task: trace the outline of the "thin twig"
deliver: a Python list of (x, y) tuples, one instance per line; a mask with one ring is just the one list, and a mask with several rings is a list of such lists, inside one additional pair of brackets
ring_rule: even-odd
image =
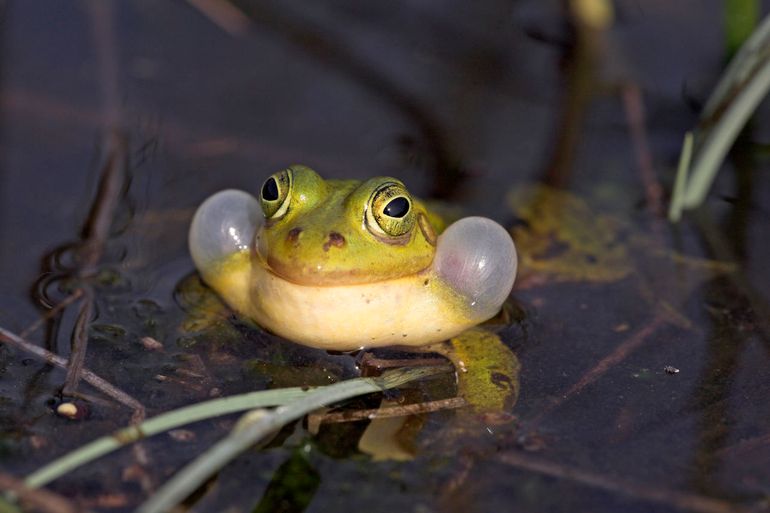
[(102, 121), (107, 129), (108, 133), (118, 128), (121, 123), (118, 59), (117, 39), (115, 35), (115, 23), (114, 0), (87, 0), (87, 7), (97, 60), (101, 101), (101, 113)]
[(78, 250), (79, 264), (78, 274), (82, 277), (93, 274), (103, 253), (116, 210), (122, 196), (126, 178), (126, 171), (125, 167), (127, 148), (127, 144), (124, 137), (117, 133), (111, 133), (107, 139), (107, 145), (105, 161), (101, 174), (97, 193), (84, 230), (85, 238)]
[(127, 143), (121, 129), (121, 116), (119, 104), (117, 49), (114, 25), (115, 14), (112, 0), (89, 0), (87, 4), (98, 61), (99, 81), (101, 88), (102, 120), (106, 128), (104, 139), (104, 157), (97, 194), (90, 211), (84, 232), (84, 240), (79, 250), (79, 276), (90, 275), (101, 258), (117, 208), (126, 182), (126, 167)]
[[(83, 278), (94, 274), (103, 255), (116, 211), (122, 196), (126, 180), (126, 163), (127, 143), (119, 130), (120, 112), (118, 102), (117, 55), (113, 24), (114, 16), (112, 0), (89, 0), (87, 4), (97, 50), (101, 89), (102, 113), (107, 132), (105, 139), (105, 155), (96, 196), (92, 205), (83, 233), (83, 240), (78, 249), (78, 277)], [(88, 329), (94, 307), (93, 292), (88, 288), (84, 292), (84, 296), (71, 339), (71, 352), (63, 389), (65, 396), (74, 393), (77, 389), (88, 348)]]
[(655, 317), (652, 321), (623, 342), (613, 350), (610, 354), (603, 358), (592, 368), (581, 377), (563, 396), (566, 399), (580, 392), (587, 386), (594, 382), (610, 369), (624, 360), (634, 351), (640, 347), (659, 327), (665, 323), (664, 317), (660, 315)]
[(17, 500), (46, 513), (85, 513), (83, 509), (73, 504), (67, 499), (59, 495), (43, 489), (36, 489), (30, 488), (21, 481), (5, 473), (0, 472), (0, 487), (6, 494), (12, 493)]
[(505, 452), (498, 456), (499, 461), (511, 466), (557, 478), (575, 482), (586, 486), (643, 500), (698, 513), (748, 513), (751, 508), (733, 504), (726, 501), (692, 493), (681, 492), (611, 477), (549, 461), (519, 452)]
[(609, 354), (597, 362), (593, 367), (583, 374), (577, 382), (555, 400), (544, 408), (532, 419), (528, 420), (528, 425), (533, 426), (539, 423), (543, 418), (569, 399), (597, 380), (609, 370), (624, 360), (637, 349), (661, 326), (666, 323), (663, 315), (656, 315), (651, 322), (625, 340)]
[(745, 455), (753, 454), (760, 450), (766, 450), (770, 445), (770, 433), (766, 433), (766, 434), (742, 440), (737, 443), (719, 450), (713, 455), (717, 457), (741, 457)]
[(395, 359), (379, 358), (371, 356), (371, 353), (367, 353), (361, 360), (360, 365), (362, 367), (367, 367), (379, 370), (389, 368), (422, 366), (441, 365), (446, 365), (447, 361), (444, 357), (433, 357), (406, 359)]
[(187, 0), (189, 4), (198, 10), (217, 26), (234, 37), (242, 37), (251, 29), (251, 20), (238, 8), (228, 1), (224, 0)]
[[(81, 374), (82, 379), (83, 379), (106, 395), (134, 410), (134, 419), (144, 418), (144, 406), (138, 401), (131, 396), (117, 388), (88, 369), (83, 367)], [(19, 336), (3, 328), (0, 328), (0, 340), (37, 357), (46, 362), (63, 369), (67, 368), (69, 363), (68, 360), (52, 353), (49, 351), (19, 337)]]
[(49, 321), (67, 307), (83, 296), (83, 288), (79, 288), (74, 290), (71, 294), (55, 305), (44, 314), (22, 331), (19, 335), (20, 338), (25, 339), (41, 327), (45, 323)]
[(366, 409), (343, 412), (339, 412), (323, 414), (320, 419), (320, 423), (339, 423), (380, 418), (399, 417), (448, 409), (456, 409), (467, 405), (467, 402), (461, 397), (455, 397), (440, 400), (376, 409)]
[(659, 242), (662, 241), (662, 227), (657, 221), (664, 215), (663, 199), (663, 188), (658, 180), (655, 172), (647, 135), (643, 98), (639, 87), (635, 84), (625, 84), (622, 89), (622, 96), (625, 113), (639, 173), (644, 189), (647, 208), (652, 215), (652, 226), (653, 232)]
[(84, 298), (81, 303), (77, 318), (72, 335), (72, 349), (68, 364), (64, 385), (62, 389), (62, 394), (66, 396), (74, 394), (77, 389), (84, 363), (86, 353), (88, 337), (88, 328), (93, 312), (93, 294), (90, 287), (84, 287)]

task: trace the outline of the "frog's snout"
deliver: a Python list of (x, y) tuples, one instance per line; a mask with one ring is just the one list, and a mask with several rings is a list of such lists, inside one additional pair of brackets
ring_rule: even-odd
[(473, 317), (479, 321), (486, 320), (496, 314), (511, 291), (515, 278), (517, 267), (517, 255), (513, 241), (508, 233), (502, 226), (488, 218), (478, 217), (469, 217), (461, 219), (448, 227), (438, 238), (437, 250), (434, 262), (434, 271), (458, 293), (466, 299)]

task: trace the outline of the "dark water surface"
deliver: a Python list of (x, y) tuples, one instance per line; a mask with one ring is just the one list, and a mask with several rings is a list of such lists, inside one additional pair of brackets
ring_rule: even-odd
[[(770, 236), (770, 182), (766, 145), (770, 127), (765, 107), (722, 171), (704, 209), (675, 226), (651, 212), (627, 114), (636, 97), (643, 101), (648, 152), (658, 182), (669, 192), (684, 131), (692, 127), (724, 64), (721, 1), (617, 1), (614, 24), (582, 46), (556, 1), (237, 2), (241, 18), (216, 22), (219, 2), (95, 2), (2, 2), (0, 61), (0, 326), (18, 334), (77, 287), (76, 249), (96, 195), (110, 132), (125, 138), (128, 180), (115, 208), (109, 237), (91, 278), (95, 304), (85, 365), (143, 403), (150, 415), (211, 397), (279, 386), (324, 384), (356, 375), (354, 358), (307, 350), (256, 329), (216, 305), (201, 314), (198, 303), (217, 304), (214, 296), (198, 288), (185, 244), (190, 216), (204, 198), (223, 187), (256, 191), (267, 175), (292, 163), (304, 163), (328, 178), (400, 177), (414, 193), (496, 219), (511, 228), (519, 246), (522, 269), (513, 293), (515, 317), (499, 334), (521, 361), (521, 394), (508, 423), (466, 422), (454, 411), (423, 415), (406, 443), (415, 457), (407, 461), (374, 461), (356, 448), (366, 423), (328, 425), (315, 437), (301, 424), (285, 429), (267, 448), (250, 451), (225, 468), (187, 505), (194, 511), (645, 511), (761, 511), (770, 501)], [(78, 389), (90, 409), (87, 418), (72, 422), (53, 413), (66, 374), (22, 352), (0, 345), (0, 471), (20, 478), (56, 457), (130, 422), (131, 411), (82, 383)], [(143, 443), (150, 463), (140, 468), (135, 451), (122, 450), (52, 483), (49, 489), (93, 511), (131, 511), (187, 461), (227, 433), (235, 420), (231, 416)], [(74, 304), (28, 339), (67, 358), (79, 306)], [(543, 179), (571, 192), (526, 193)], [(161, 352), (146, 349), (141, 337), (153, 337), (165, 346)], [(361, 399), (355, 408), (376, 408), (376, 400)], [(560, 123), (574, 144), (559, 143)]]

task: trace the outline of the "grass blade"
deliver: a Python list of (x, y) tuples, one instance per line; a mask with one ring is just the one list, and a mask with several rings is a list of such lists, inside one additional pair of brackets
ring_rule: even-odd
[(161, 513), (167, 511), (188, 496), (212, 475), (245, 450), (267, 435), (319, 408), (349, 398), (375, 392), (380, 392), (419, 379), (445, 371), (447, 367), (423, 367), (390, 371), (377, 378), (359, 378), (345, 381), (314, 390), (298, 400), (269, 412), (263, 409), (253, 410), (242, 417), (231, 433), (180, 471), (155, 494), (138, 509), (136, 513)]

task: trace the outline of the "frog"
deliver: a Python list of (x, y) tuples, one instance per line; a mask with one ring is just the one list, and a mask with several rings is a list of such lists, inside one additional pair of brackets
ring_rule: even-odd
[[(460, 341), (464, 335), (488, 345), (491, 337), (473, 328), (496, 315), (513, 288), (518, 263), (515, 245), (509, 233), (499, 223), (484, 217), (464, 217), (450, 224), (411, 193), (400, 179), (382, 176), (361, 180), (323, 179), (315, 170), (297, 163), (271, 175), (263, 183), (256, 197), (245, 191), (229, 189), (214, 194), (201, 204), (192, 219), (188, 239), (192, 259), (203, 281), (236, 312), (269, 331), (291, 341), (324, 350), (347, 351), (385, 347), (397, 347), (423, 351), (447, 341)], [(469, 366), (456, 355), (469, 351), (454, 352), (455, 366)]]

